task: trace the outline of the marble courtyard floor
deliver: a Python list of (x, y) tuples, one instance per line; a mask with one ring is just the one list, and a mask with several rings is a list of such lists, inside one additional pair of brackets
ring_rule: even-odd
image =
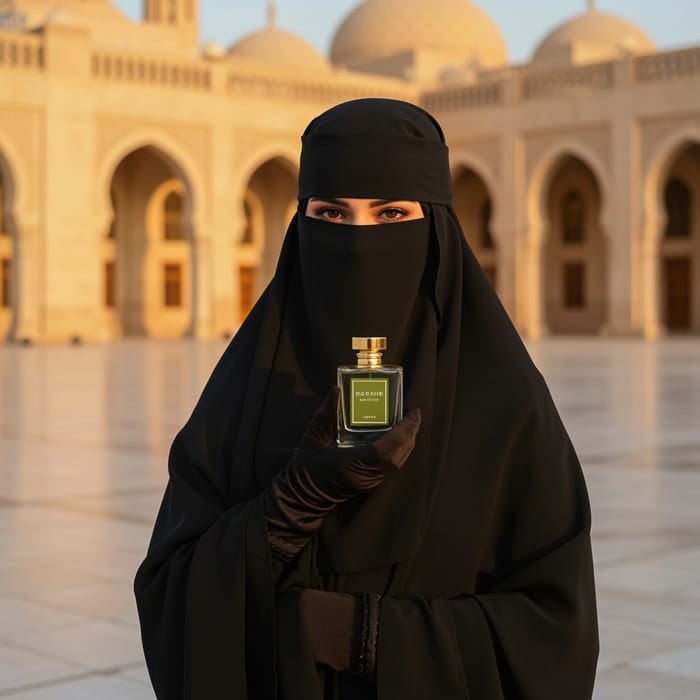
[[(109, 346), (0, 347), (0, 696), (24, 700), (153, 699), (143, 665), (131, 584), (134, 572), (143, 555), (166, 478), (166, 456), (171, 439), (189, 413), (203, 383), (224, 347), (222, 343), (124, 341)], [(530, 344), (531, 353), (547, 379), (583, 463), (591, 495), (601, 634), (601, 656), (595, 697), (600, 700), (689, 699), (700, 698), (700, 338), (645, 343), (638, 340), (556, 339)]]

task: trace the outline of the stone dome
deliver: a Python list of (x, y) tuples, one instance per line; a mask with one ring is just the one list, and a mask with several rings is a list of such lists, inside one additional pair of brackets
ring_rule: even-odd
[[(652, 39), (640, 28), (631, 22), (615, 15), (598, 11), (591, 1), (588, 10), (557, 27), (542, 40), (533, 56), (533, 62), (560, 62), (568, 56), (571, 62), (587, 62), (586, 55), (591, 60), (609, 60), (631, 54), (654, 52), (656, 47)], [(576, 47), (583, 47), (582, 61), (575, 61)]]
[(252, 60), (263, 63), (274, 64), (279, 67), (298, 70), (328, 70), (328, 64), (325, 58), (310, 44), (295, 34), (279, 29), (273, 26), (269, 26), (264, 29), (256, 32), (245, 37), (231, 46), (228, 52), (230, 56)]
[(202, 52), (205, 57), (211, 59), (219, 59), (225, 57), (226, 52), (219, 42), (215, 41), (209, 41), (204, 45)]
[(366, 0), (343, 21), (332, 42), (331, 59), (333, 63), (352, 67), (412, 49), (425, 49), (486, 68), (500, 67), (507, 63), (507, 49), (499, 28), (485, 12), (470, 0), (372, 0)]

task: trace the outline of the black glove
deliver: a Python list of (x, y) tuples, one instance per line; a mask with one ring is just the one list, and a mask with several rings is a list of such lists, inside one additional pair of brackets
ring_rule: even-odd
[[(371, 681), (375, 675), (379, 621), (381, 606), (381, 596), (377, 594), (367, 594), (357, 595), (300, 588), (287, 591), (276, 598), (277, 609), (284, 608), (291, 609), (291, 619), (301, 627), (295, 634), (300, 641), (304, 640), (308, 646), (311, 656), (315, 662), (340, 672), (346, 671)], [(281, 620), (290, 620), (289, 615), (283, 616)]]
[(272, 550), (286, 560), (293, 559), (321, 526), (323, 517), (338, 504), (370, 491), (380, 485), (387, 474), (402, 467), (413, 449), (421, 420), (419, 409), (411, 410), (397, 425), (374, 442), (352, 447), (337, 448), (335, 437), (339, 391), (337, 387), (332, 387), (323, 403), (314, 416), (290, 462), (274, 479), (263, 495), (269, 540)]

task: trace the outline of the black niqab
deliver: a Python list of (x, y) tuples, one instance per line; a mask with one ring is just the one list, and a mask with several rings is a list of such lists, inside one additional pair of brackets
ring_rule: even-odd
[[(169, 460), (170, 478), (147, 557), (137, 576), (136, 588), (145, 652), (159, 698), (272, 697), (320, 699), (322, 690), (303, 644), (303, 630), (274, 610), (275, 591), (297, 585), (354, 593), (373, 592), (384, 594), (377, 660), (377, 698), (589, 698), (598, 650), (590, 545), (590, 511), (579, 463), (543, 381), (464, 238), (451, 206), (449, 167), (442, 131), (430, 115), (414, 105), (390, 100), (357, 100), (331, 109), (312, 122), (303, 137), (299, 197), (353, 197), (412, 200), (428, 205), (425, 219), (370, 227), (350, 226), (311, 219), (299, 212), (290, 224), (275, 277), (218, 364), (191, 417), (174, 441)], [(283, 583), (275, 586), (259, 494), (283, 467), (335, 376), (336, 365), (352, 362), (352, 335), (388, 335), (387, 361), (405, 366), (407, 406), (423, 410), (422, 428), (409, 462), (375, 491), (334, 509)], [(375, 691), (341, 676), (326, 678), (325, 697), (372, 698)]]

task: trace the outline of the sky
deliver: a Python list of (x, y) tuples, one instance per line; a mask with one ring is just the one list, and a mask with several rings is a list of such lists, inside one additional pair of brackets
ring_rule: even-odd
[[(502, 31), (507, 44), (511, 63), (522, 63), (528, 61), (536, 46), (549, 30), (563, 21), (581, 12), (587, 6), (584, 0), (480, 0), (479, 5), (490, 14)], [(662, 50), (700, 44), (700, 3), (696, 0), (598, 0), (597, 5), (599, 10), (617, 14), (640, 25)], [(322, 53), (327, 54), (334, 32), (350, 11), (360, 4), (361, 0), (277, 0), (278, 26), (298, 34), (317, 47)], [(201, 33), (202, 43), (214, 40), (226, 47), (247, 34), (263, 27), (266, 21), (266, 0), (200, 0)], [(114, 4), (132, 18), (141, 19), (143, 0), (114, 0)]]

